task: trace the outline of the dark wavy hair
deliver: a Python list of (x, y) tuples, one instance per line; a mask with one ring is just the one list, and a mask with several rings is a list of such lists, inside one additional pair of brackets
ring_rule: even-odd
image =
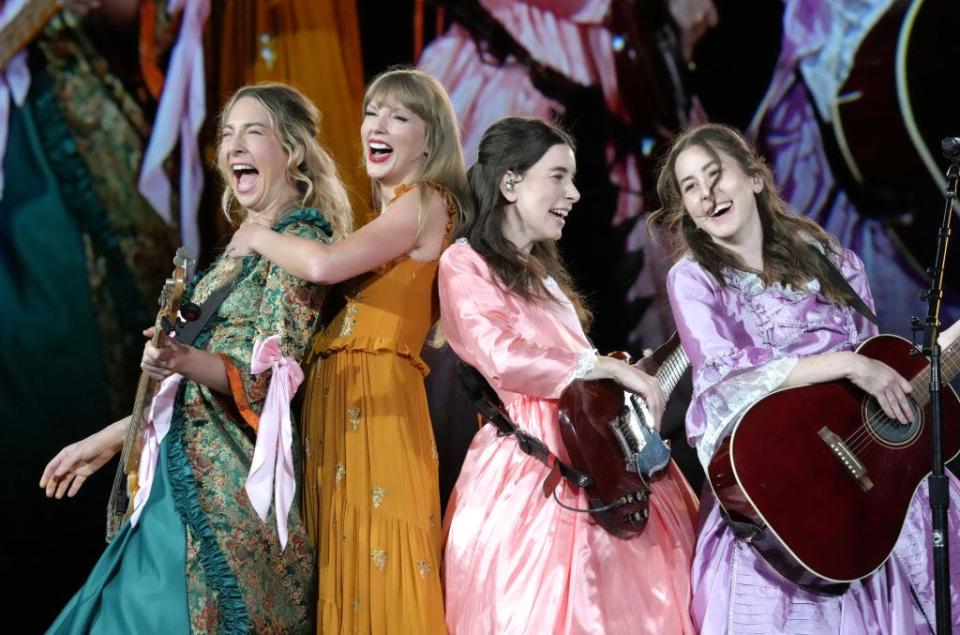
[(466, 237), (470, 244), (487, 262), (504, 289), (526, 300), (539, 302), (556, 301), (545, 285), (544, 278), (550, 275), (574, 306), (581, 322), (587, 329), (592, 316), (581, 295), (576, 291), (571, 277), (562, 261), (555, 241), (542, 241), (534, 244), (529, 255), (523, 255), (503, 233), (508, 202), (502, 195), (500, 185), (505, 173), (512, 172), (521, 176), (554, 146), (565, 145), (575, 150), (575, 143), (571, 135), (557, 126), (538, 119), (518, 117), (506, 117), (496, 122), (486, 130), (480, 142), (477, 162), (469, 169), (467, 175), (475, 210), (475, 217), (457, 232), (457, 237)]
[[(675, 240), (674, 260), (689, 254), (714, 277), (721, 286), (727, 286), (723, 274), (724, 268), (750, 270), (737, 254), (714, 242), (706, 232), (696, 226), (683, 204), (681, 188), (675, 172), (677, 158), (684, 150), (695, 146), (701, 148), (720, 164), (719, 152), (731, 157), (749, 176), (759, 178), (764, 186), (756, 197), (763, 234), (763, 271), (756, 271), (766, 285), (777, 282), (799, 288), (812, 279), (818, 279), (823, 294), (832, 301), (841, 304), (848, 304), (842, 291), (829, 280), (828, 263), (810, 246), (817, 243), (827, 254), (837, 258), (843, 258), (843, 251), (836, 239), (814, 222), (793, 211), (779, 194), (770, 169), (737, 129), (722, 124), (704, 124), (679, 133), (661, 164), (657, 184), (657, 192), (662, 206), (648, 217), (648, 227), (652, 232), (662, 228)], [(711, 192), (721, 177), (719, 172), (711, 188)]]

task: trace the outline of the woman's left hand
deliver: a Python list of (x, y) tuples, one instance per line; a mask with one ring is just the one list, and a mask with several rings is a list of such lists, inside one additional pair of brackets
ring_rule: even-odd
[(939, 345), (944, 349), (948, 348), (952, 344), (960, 337), (960, 319), (951, 326), (941, 332), (938, 341)]
[[(141, 363), (141, 369), (156, 380), (161, 381), (175, 373), (181, 372), (185, 365), (186, 360), (194, 349), (178, 342), (169, 337), (163, 336), (158, 347), (149, 340), (145, 345)], [(148, 337), (152, 337), (154, 329), (150, 328), (143, 332)]]

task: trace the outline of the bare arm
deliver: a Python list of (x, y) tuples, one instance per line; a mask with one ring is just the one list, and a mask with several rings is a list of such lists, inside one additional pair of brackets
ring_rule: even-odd
[[(334, 284), (372, 270), (416, 249), (421, 241), (434, 232), (423, 231), (418, 238), (416, 230), (419, 212), (419, 194), (412, 189), (396, 201), (377, 218), (346, 238), (329, 245), (312, 240), (281, 234), (254, 223), (244, 223), (234, 235), (228, 248), (228, 254), (236, 256), (255, 251), (296, 277), (320, 284)], [(435, 193), (431, 198), (426, 223), (433, 225), (446, 222), (445, 211), (438, 213), (438, 208), (443, 209), (443, 199)]]
[(887, 416), (894, 418), (905, 424), (911, 421), (911, 405), (908, 395), (912, 390), (910, 383), (892, 368), (884, 363), (853, 352), (837, 352), (808, 357), (799, 360), (785, 380), (781, 387), (789, 387), (831, 381), (841, 379), (847, 379), (876, 398)]
[[(204, 385), (217, 392), (230, 395), (230, 388), (223, 360), (218, 355), (190, 346), (185, 345), (164, 337), (159, 348), (148, 341), (144, 348), (144, 352), (141, 363), (141, 368), (155, 379), (162, 380), (172, 374), (177, 373), (197, 383)], [(144, 331), (145, 336), (152, 337), (153, 328)]]
[(81, 440), (65, 447), (46, 465), (39, 483), (48, 498), (62, 499), (64, 495), (72, 497), (76, 494), (86, 479), (106, 463), (121, 450), (131, 417), (128, 416)]

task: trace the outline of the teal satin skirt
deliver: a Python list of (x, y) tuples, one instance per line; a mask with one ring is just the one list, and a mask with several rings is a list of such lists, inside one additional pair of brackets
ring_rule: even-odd
[(159, 451), (159, 463), (149, 499), (137, 525), (124, 524), (95, 566), (85, 584), (69, 602), (47, 632), (59, 634), (101, 633), (106, 634), (135, 633), (179, 634), (190, 632), (187, 603), (186, 566), (186, 529), (176, 509), (167, 473), (167, 438)]

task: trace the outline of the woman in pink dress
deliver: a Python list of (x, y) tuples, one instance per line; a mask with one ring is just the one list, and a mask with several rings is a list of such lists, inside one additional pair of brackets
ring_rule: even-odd
[[(696, 499), (673, 463), (664, 478), (653, 485), (648, 525), (641, 535), (628, 541), (613, 537), (585, 514), (566, 510), (541, 492), (548, 468), (520, 450), (514, 437), (499, 437), (491, 425), (476, 434), (446, 511), (444, 579), (448, 629), (455, 634), (584, 633), (694, 633), (688, 614)], [(478, 161), (468, 173), (478, 215), (440, 259), (439, 284), (443, 330), (454, 351), (483, 374), (498, 393), (516, 426), (539, 438), (563, 460), (567, 460), (557, 421), (558, 397), (573, 380), (610, 378), (644, 397), (658, 421), (666, 399), (653, 378), (621, 361), (598, 355), (585, 336), (582, 324), (590, 318), (556, 250), (565, 219), (580, 196), (573, 182), (576, 167), (573, 141), (566, 133), (540, 120), (510, 117), (493, 124), (481, 139)], [(566, 506), (587, 508), (586, 494), (562, 481), (556, 492)]]

